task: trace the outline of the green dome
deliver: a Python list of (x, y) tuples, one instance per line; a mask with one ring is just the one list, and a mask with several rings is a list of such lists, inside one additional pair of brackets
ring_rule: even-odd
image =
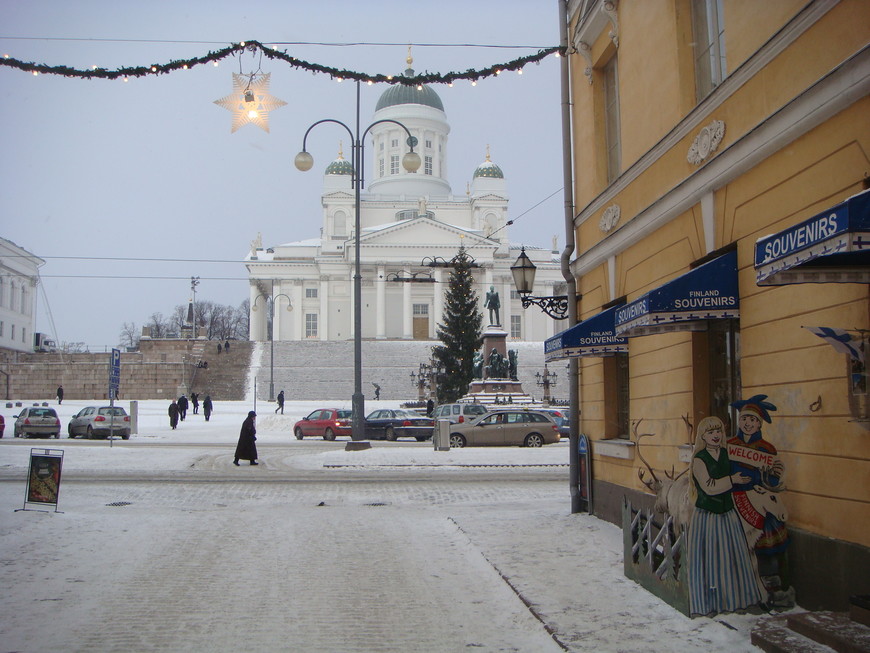
[[(400, 83), (396, 83), (384, 92), (379, 99), (376, 107), (376, 111), (391, 106), (406, 104), (416, 104), (433, 107), (444, 112), (444, 108), (441, 100), (437, 93), (429, 87), (424, 85), (420, 88), (414, 85), (408, 85)], [(405, 77), (411, 77), (414, 73), (413, 69), (409, 68), (405, 72)]]
[(350, 161), (344, 159), (340, 153), (338, 158), (329, 164), (325, 171), (325, 175), (353, 175), (353, 167)]
[(484, 178), (494, 178), (503, 179), (504, 175), (500, 167), (491, 161), (488, 153), (485, 161), (474, 171), (473, 178), (483, 177)]

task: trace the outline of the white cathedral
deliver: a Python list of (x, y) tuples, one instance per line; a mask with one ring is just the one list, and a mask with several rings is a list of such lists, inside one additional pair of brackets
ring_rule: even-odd
[[(464, 195), (454, 195), (447, 180), (447, 148), (450, 129), (440, 96), (432, 88), (395, 85), (382, 93), (372, 121), (391, 119), (406, 125), (423, 166), (410, 174), (399, 163), (409, 148), (407, 132), (395, 123), (380, 123), (370, 128), (366, 152), (373, 152), (373, 165), (366, 164), (367, 188), (361, 192), (360, 251), (362, 297), (362, 339), (436, 340), (451, 268), (428, 265), (451, 261), (462, 245), (478, 266), (473, 269), (485, 324), (489, 322), (482, 302), (491, 286), (500, 294), (500, 321), (510, 340), (542, 341), (567, 327), (565, 322), (553, 320), (534, 305), (524, 311), (514, 287), (510, 268), (520, 254), (520, 246), (508, 242), (508, 196), (503, 171), (487, 157), (475, 170)], [(272, 303), (274, 341), (322, 340), (331, 341), (353, 339), (353, 281), (355, 250), (353, 169), (341, 153), (324, 170), (321, 236), (264, 248), (258, 235), (246, 260), (250, 283), (250, 340), (268, 341), (269, 297)], [(537, 265), (534, 296), (565, 295), (555, 238), (550, 249), (525, 246), (527, 256)]]

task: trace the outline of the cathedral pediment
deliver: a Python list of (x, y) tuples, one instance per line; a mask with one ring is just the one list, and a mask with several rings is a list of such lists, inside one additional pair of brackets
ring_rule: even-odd
[(397, 245), (410, 245), (431, 247), (440, 245), (458, 247), (460, 242), (464, 242), (466, 248), (480, 245), (497, 247), (498, 243), (483, 237), (477, 232), (464, 229), (442, 222), (426, 218), (418, 218), (398, 222), (363, 230), (361, 237), (361, 244), (366, 246)]

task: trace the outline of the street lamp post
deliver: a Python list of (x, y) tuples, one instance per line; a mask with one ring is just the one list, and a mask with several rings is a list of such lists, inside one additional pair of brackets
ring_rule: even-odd
[(421, 159), (414, 151), (413, 146), (414, 140), (408, 128), (399, 121), (388, 119), (376, 121), (360, 132), (360, 81), (356, 81), (356, 128), (355, 133), (343, 122), (333, 119), (323, 119), (312, 124), (304, 134), (302, 151), (295, 156), (294, 165), (301, 171), (310, 170), (313, 166), (313, 157), (306, 149), (307, 138), (312, 129), (321, 123), (336, 123), (347, 131), (353, 144), (352, 149), (353, 172), (352, 181), (355, 191), (355, 262), (353, 282), (354, 314), (354, 392), (352, 400), (353, 416), (353, 427), (352, 440), (362, 440), (365, 436), (364, 412), (365, 408), (362, 387), (362, 318), (360, 249), (361, 225), (361, 189), (364, 184), (364, 139), (371, 128), (380, 123), (393, 123), (405, 130), (408, 135), (409, 152), (403, 156), (402, 165), (409, 172), (415, 172), (421, 166)]
[(292, 306), (290, 297), (284, 293), (274, 294), (274, 278), (271, 283), (271, 297), (261, 293), (255, 299), (252, 308), (252, 312), (257, 310), (256, 304), (258, 299), (263, 299), (268, 308), (268, 318), (270, 346), (270, 373), (269, 396), (269, 401), (273, 401), (275, 396), (274, 391), (274, 306), (275, 300), (279, 297), (285, 297), (288, 302), (287, 311), (292, 311)]
[(556, 385), (557, 374), (554, 372), (549, 372), (546, 363), (543, 375), (539, 372), (535, 374), (536, 382), (538, 386), (543, 388), (544, 392), (543, 401), (544, 405), (549, 405), (551, 400), (550, 388)]

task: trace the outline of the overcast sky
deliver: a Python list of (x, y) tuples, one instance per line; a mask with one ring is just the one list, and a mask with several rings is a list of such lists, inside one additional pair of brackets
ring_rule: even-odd
[[(308, 125), (325, 117), (355, 123), (355, 86), (248, 54), (185, 71), (124, 81), (70, 79), (0, 67), (0, 235), (46, 260), (37, 311), (37, 330), (54, 334), (59, 341), (84, 342), (95, 352), (117, 344), (123, 322), (145, 323), (154, 311), (167, 315), (190, 298), (190, 276), (202, 277), (196, 298), (237, 305), (249, 296), (243, 259), (259, 231), (265, 246), (320, 236), (322, 170), (336, 156), (340, 139), (349, 155), (346, 132), (337, 127), (319, 127), (308, 139), (316, 167), (304, 174), (291, 165)], [(280, 45), (279, 49), (309, 62), (372, 74), (398, 74), (406, 67), (407, 44), (446, 44), (452, 47), (413, 47), (414, 70), (442, 73), (484, 68), (558, 45), (558, 8), (556, 0), (444, 0), (292, 2), (159, 1), (146, 3), (114, 0), (1, 0), (0, 54), (35, 63), (114, 69), (195, 57), (245, 39), (271, 43), (388, 43), (392, 46)], [(504, 170), (510, 195), (511, 242), (550, 247), (553, 234), (564, 245), (558, 58), (552, 56), (523, 70), (478, 82), (432, 86), (442, 99), (450, 126), (448, 166), (453, 193), (461, 196), (490, 144), (492, 160)], [(289, 103), (270, 114), (270, 134), (250, 124), (231, 134), (232, 114), (212, 102), (232, 93), (232, 72), (251, 72), (259, 66), (271, 75), (271, 94)], [(362, 86), (361, 126), (371, 123), (375, 103), (387, 86)], [(468, 47), (464, 44), (531, 46), (525, 49)]]

